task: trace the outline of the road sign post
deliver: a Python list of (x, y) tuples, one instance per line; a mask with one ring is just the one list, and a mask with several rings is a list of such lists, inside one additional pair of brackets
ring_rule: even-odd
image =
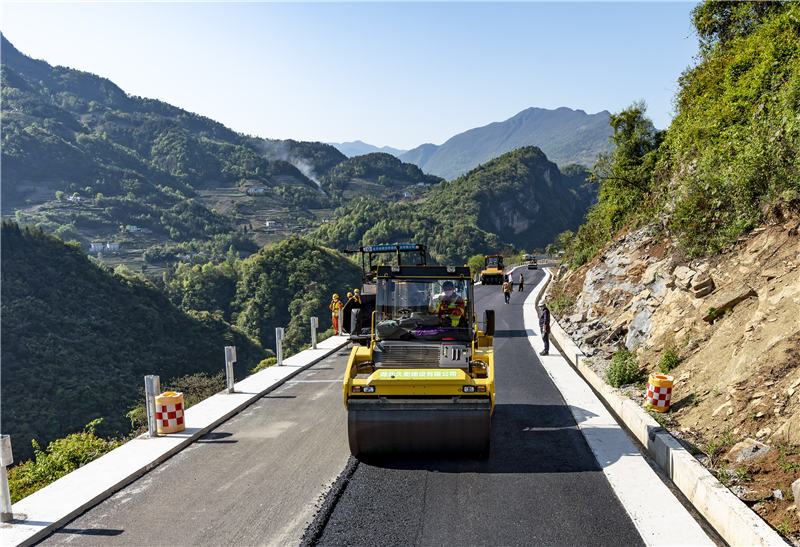
[(144, 377), (145, 383), (146, 408), (148, 423), (148, 433), (150, 438), (158, 437), (157, 428), (157, 423), (155, 397), (160, 394), (160, 377), (156, 375), (148, 375)]
[(280, 327), (276, 327), (276, 349), (277, 365), (279, 366), (283, 365), (282, 346), (282, 342), (284, 338), (284, 328)]
[(233, 363), (237, 361), (236, 352), (236, 346), (225, 346), (225, 356), (226, 366), (225, 364), (226, 377), (227, 393), (234, 393), (234, 385), (235, 379), (233, 367)]
[(317, 349), (317, 337), (318, 321), (318, 317), (311, 317), (310, 320), (311, 335), (311, 339), (312, 349)]
[(13, 464), (13, 454), (9, 435), (0, 435), (0, 465), (2, 469), (0, 472), (0, 522), (8, 522), (13, 519), (12, 506), (6, 468)]

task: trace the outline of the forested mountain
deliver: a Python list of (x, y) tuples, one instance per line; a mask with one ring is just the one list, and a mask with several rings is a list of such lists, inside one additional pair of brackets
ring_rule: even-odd
[(429, 185), (437, 184), (443, 180), (438, 177), (424, 174), (417, 166), (411, 163), (404, 163), (394, 156), (386, 153), (372, 153), (345, 160), (334, 167), (321, 179), (321, 186), (329, 195), (350, 198), (361, 195), (371, 195), (394, 201), (402, 198), (405, 192), (411, 198), (411, 192), (421, 195)]
[(115, 272), (91, 262), (76, 244), (65, 242), (36, 228), (22, 227), (11, 221), (2, 222), (2, 403), (3, 431), (14, 435), (17, 460), (31, 455), (30, 439), (36, 439), (43, 446), (55, 439), (80, 430), (94, 418), (105, 418), (99, 432), (105, 435), (127, 434), (131, 426), (125, 414), (138, 403), (144, 374), (159, 374), (163, 385), (180, 376), (202, 372), (219, 373), (224, 345), (237, 345), (236, 375), (242, 377), (275, 349), (275, 327), (285, 327), (284, 348), (288, 355), (310, 342), (309, 317), (319, 316), (321, 331), (331, 328), (328, 306), (332, 292), (343, 293), (360, 285), (360, 268), (345, 257), (296, 237), (262, 250), (245, 260), (230, 259), (216, 265), (183, 264), (154, 285), (121, 268)]
[(397, 157), (398, 157), (408, 151), (402, 150), (387, 146), (379, 147), (366, 143), (360, 140), (341, 143), (327, 143), (333, 146), (348, 157), (352, 157), (377, 152), (387, 153)]
[[(328, 207), (328, 200), (315, 181), (346, 157), (328, 144), (265, 140), (237, 134), (217, 122), (156, 100), (130, 96), (108, 80), (85, 72), (49, 65), (21, 54), (2, 36), (2, 204), (4, 216), (20, 209), (24, 220), (84, 241), (118, 234), (122, 226), (133, 225), (174, 241), (208, 238), (246, 227), (254, 220), (262, 221), (265, 203), (278, 209)], [(261, 205), (252, 219), (246, 217), (251, 200)], [(226, 196), (209, 196), (208, 189), (223, 189)], [(231, 191), (240, 202), (230, 210)], [(257, 198), (246, 195), (250, 189), (259, 191)], [(214, 211), (210, 208), (226, 204), (229, 209)]]
[(363, 197), (336, 211), (337, 221), (320, 228), (313, 237), (318, 242), (338, 249), (386, 241), (412, 241), (427, 244), (433, 259), (442, 263), (457, 263), (476, 253), (496, 252), (509, 245), (525, 249), (542, 248), (554, 240), (559, 232), (577, 229), (594, 199), (594, 190), (585, 182), (588, 171), (580, 166), (569, 166), (562, 172), (537, 147), (526, 147), (503, 155), (451, 182), (442, 182), (430, 191), (423, 203), (393, 204), (370, 197)]
[(611, 130), (608, 124), (609, 113), (605, 111), (590, 115), (581, 110), (574, 110), (563, 107), (554, 110), (529, 108), (504, 121), (469, 130), (454, 136), (441, 145), (425, 144), (401, 155), (400, 160), (414, 163), (426, 172), (443, 177), (450, 180), (481, 164), (512, 150), (527, 146), (538, 146), (550, 160), (561, 166), (570, 164), (593, 165), (599, 153), (609, 151), (609, 138)]
[(78, 431), (95, 418), (105, 418), (98, 431), (106, 435), (127, 433), (131, 428), (125, 413), (138, 403), (144, 374), (157, 374), (165, 384), (171, 378), (198, 372), (220, 372), (224, 345), (236, 345), (239, 362), (236, 368), (238, 376), (257, 364), (268, 355), (257, 342), (221, 319), (207, 312), (184, 312), (173, 305), (161, 290), (122, 269), (115, 273), (90, 261), (76, 244), (69, 244), (36, 228), (20, 227), (14, 222), (2, 221), (2, 407), (3, 431), (13, 437), (16, 461), (32, 455), (30, 440), (35, 438), (43, 447), (56, 438)]

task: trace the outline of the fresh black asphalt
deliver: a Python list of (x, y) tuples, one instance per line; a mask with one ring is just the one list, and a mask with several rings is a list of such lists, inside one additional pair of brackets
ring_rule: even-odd
[(495, 362), (496, 370), (496, 403), (492, 421), (492, 452), (487, 461), (437, 457), (386, 460), (368, 463), (352, 460), (333, 488), (316, 521), (307, 529), (304, 544), (333, 545), (639, 545), (643, 543), (625, 510), (614, 493), (581, 434), (570, 411), (529, 344), (523, 322), (522, 303), (543, 275), (541, 271), (522, 271), (528, 280), (522, 294), (515, 285), (510, 304), (504, 304), (500, 286), (475, 287), (479, 318), (487, 308), (496, 310)]

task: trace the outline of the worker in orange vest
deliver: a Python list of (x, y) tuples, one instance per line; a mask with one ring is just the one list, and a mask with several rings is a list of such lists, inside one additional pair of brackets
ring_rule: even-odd
[(362, 302), (360, 294), (360, 290), (356, 288), (356, 289), (353, 290), (353, 299), (356, 304), (360, 307)]
[(339, 311), (345, 306), (339, 299), (338, 294), (334, 293), (332, 296), (332, 300), (329, 305), (332, 315), (332, 322), (334, 331), (337, 335), (340, 332), (339, 327)]

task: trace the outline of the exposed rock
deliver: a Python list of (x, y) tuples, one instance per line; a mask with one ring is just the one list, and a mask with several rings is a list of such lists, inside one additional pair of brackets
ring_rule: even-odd
[(727, 460), (732, 463), (739, 463), (760, 456), (769, 452), (771, 448), (765, 444), (751, 438), (748, 438), (736, 444), (728, 451)]
[(721, 405), (716, 409), (713, 411), (712, 416), (716, 416), (717, 415), (723, 410), (726, 408), (731, 406), (732, 404), (729, 400)]
[(782, 500), (784, 497), (782, 490), (778, 489), (773, 491), (773, 497), (778, 500)]
[(760, 429), (756, 434), (756, 438), (761, 438), (768, 437), (772, 432), (771, 428), (767, 427), (766, 428)]
[(583, 318), (581, 314), (573, 314), (567, 318), (569, 322), (573, 323), (577, 323), (582, 322)]
[(708, 301), (708, 310), (703, 317), (704, 321), (711, 323), (726, 311), (731, 310), (739, 303), (748, 298), (757, 296), (757, 292), (747, 285), (737, 285), (722, 289)]
[(696, 273), (695, 271), (685, 266), (679, 266), (675, 268), (673, 274), (676, 285), (683, 289), (689, 289), (692, 280)]
[(711, 293), (715, 287), (712, 277), (709, 275), (705, 275), (701, 276), (696, 276), (692, 283), (692, 291), (695, 298), (701, 298)]
[(764, 499), (768, 499), (772, 497), (772, 491), (753, 490), (742, 486), (737, 485), (730, 488), (730, 489), (737, 497), (743, 501), (750, 502)]
[(797, 479), (792, 483), (791, 488), (793, 495), (793, 496), (796, 501), (800, 499), (800, 479)]
[(795, 445), (800, 444), (800, 415), (794, 414), (778, 428), (772, 436), (771, 439), (774, 443), (787, 443)]
[(652, 328), (651, 320), (652, 314), (652, 310), (646, 309), (638, 313), (628, 326), (628, 333), (625, 342), (626, 347), (631, 350), (643, 344), (647, 339)]

